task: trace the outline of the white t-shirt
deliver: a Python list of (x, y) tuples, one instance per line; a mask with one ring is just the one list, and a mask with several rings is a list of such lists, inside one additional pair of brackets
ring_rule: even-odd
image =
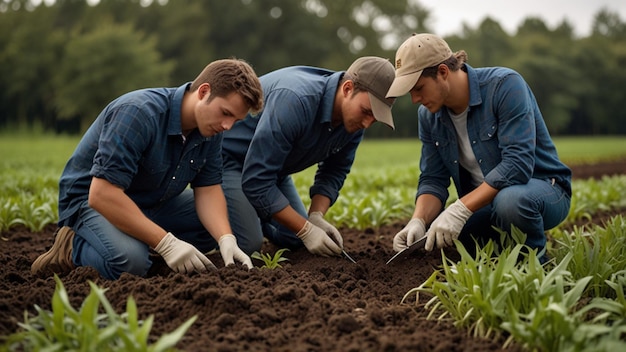
[(452, 111), (448, 109), (449, 114), (456, 130), (457, 134), (459, 150), (459, 162), (470, 174), (472, 178), (472, 184), (475, 188), (484, 181), (484, 177), (471, 146), (467, 130), (467, 116), (469, 108), (468, 106), (461, 114), (455, 115)]

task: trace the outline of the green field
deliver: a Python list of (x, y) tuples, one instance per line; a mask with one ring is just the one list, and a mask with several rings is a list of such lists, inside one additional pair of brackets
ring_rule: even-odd
[[(558, 137), (554, 139), (560, 158), (567, 163), (574, 163), (591, 162), (626, 157), (626, 136), (604, 136), (602, 137)], [(417, 140), (365, 140), (359, 148), (354, 167), (363, 168), (401, 165), (405, 163), (417, 164), (422, 143)]]
[[(418, 167), (421, 148), (419, 139), (414, 140), (365, 140), (359, 147), (352, 171), (353, 174), (368, 170), (380, 169)], [(554, 139), (561, 160), (567, 164), (591, 163), (601, 161), (626, 158), (626, 136), (603, 136), (601, 137), (559, 137)], [(308, 169), (305, 173), (306, 177), (312, 177), (314, 170)]]
[[(36, 172), (60, 174), (65, 163), (79, 141), (80, 137), (42, 135), (28, 136), (27, 134), (11, 135), (6, 132), (0, 134), (0, 169), (3, 173), (8, 169), (25, 169)], [(391, 168), (413, 166), (418, 165), (421, 145), (418, 139), (413, 140), (365, 140), (359, 148), (353, 168), (353, 173), (369, 169)], [(578, 163), (589, 162), (626, 157), (626, 136), (605, 136), (601, 137), (559, 137), (554, 139), (561, 159), (567, 163)]]

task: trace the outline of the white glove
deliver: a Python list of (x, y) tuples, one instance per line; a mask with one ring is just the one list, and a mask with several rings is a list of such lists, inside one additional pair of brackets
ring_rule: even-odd
[(325, 220), (323, 216), (322, 212), (317, 211), (311, 213), (308, 220), (313, 224), (318, 227), (325, 231), (331, 238), (333, 238), (340, 248), (343, 248), (343, 240), (341, 235), (339, 231), (332, 225)]
[(154, 249), (162, 256), (169, 267), (176, 272), (183, 273), (189, 273), (193, 271), (202, 272), (216, 269), (215, 265), (204, 255), (192, 245), (184, 241), (179, 240), (169, 231)]
[(437, 248), (441, 248), (453, 245), (453, 241), (457, 239), (462, 229), (466, 222), (473, 213), (464, 205), (460, 199), (458, 199), (439, 215), (432, 223), (426, 235), (428, 236), (425, 246), (426, 250), (431, 251), (436, 241)]
[(305, 246), (311, 253), (323, 256), (339, 256), (342, 250), (327, 234), (324, 230), (308, 221), (307, 220), (302, 229), (296, 234), (303, 242)]
[(233, 264), (235, 259), (240, 262), (250, 270), (253, 266), (250, 257), (245, 254), (237, 245), (236, 237), (232, 234), (225, 234), (220, 237), (219, 242), (219, 249), (225, 265), (226, 266)]
[(394, 251), (398, 252), (406, 248), (417, 240), (418, 240), (425, 236), (425, 224), (423, 219), (417, 218), (412, 218), (409, 222), (403, 229), (394, 236), (393, 243), (393, 247)]

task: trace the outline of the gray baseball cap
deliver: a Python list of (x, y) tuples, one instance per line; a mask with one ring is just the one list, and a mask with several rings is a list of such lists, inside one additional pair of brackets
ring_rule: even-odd
[(376, 120), (388, 125), (390, 128), (395, 129), (391, 109), (396, 97), (386, 98), (386, 95), (395, 77), (394, 67), (389, 60), (383, 58), (372, 56), (367, 56), (356, 59), (346, 71), (354, 82), (357, 83), (366, 89), (369, 95), (373, 113)]

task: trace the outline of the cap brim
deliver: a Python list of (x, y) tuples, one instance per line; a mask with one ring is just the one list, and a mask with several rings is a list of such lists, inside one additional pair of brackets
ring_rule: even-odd
[(391, 128), (395, 130), (391, 109), (391, 106), (390, 106), (376, 97), (376, 96), (369, 92), (368, 93), (372, 110), (372, 111), (376, 120), (383, 123), (387, 125)]
[(422, 72), (423, 71), (419, 71), (414, 73), (408, 74), (401, 76), (396, 76), (386, 95), (387, 98), (399, 97), (406, 94), (414, 87)]

